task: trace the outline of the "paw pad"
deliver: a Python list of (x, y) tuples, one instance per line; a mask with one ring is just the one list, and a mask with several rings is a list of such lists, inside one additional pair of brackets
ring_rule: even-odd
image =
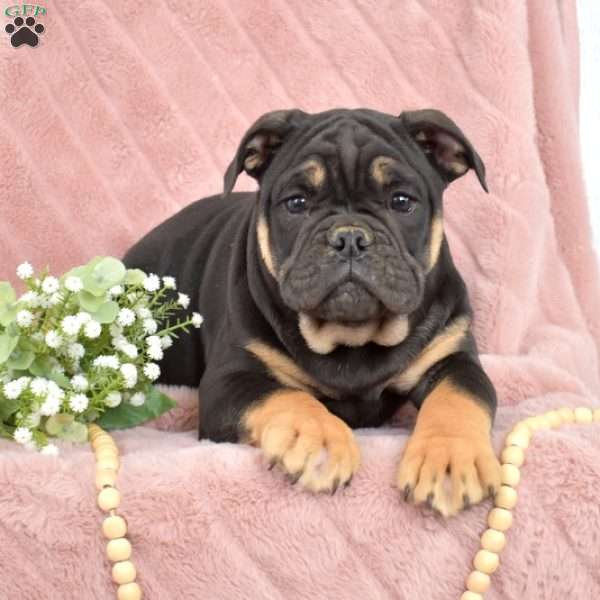
[(32, 47), (38, 46), (39, 38), (39, 34), (43, 33), (45, 29), (43, 25), (39, 23), (37, 25), (33, 17), (29, 17), (25, 20), (21, 17), (16, 17), (13, 22), (6, 25), (5, 29), (6, 33), (10, 35), (10, 39), (12, 46), (16, 48), (23, 44), (26, 44)]

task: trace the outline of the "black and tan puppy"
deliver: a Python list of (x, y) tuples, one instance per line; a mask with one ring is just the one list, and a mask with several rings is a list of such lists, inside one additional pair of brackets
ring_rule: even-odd
[[(220, 441), (244, 441), (261, 447), (270, 461), (312, 491), (335, 491), (339, 485), (349, 483), (361, 460), (351, 428), (380, 426), (407, 400), (419, 407), (416, 427), (399, 462), (396, 483), (406, 499), (429, 505), (448, 516), (480, 500), (500, 485), (500, 469), (489, 438), (496, 405), (494, 388), (481, 368), (470, 327), (471, 312), (464, 284), (452, 261), (443, 231), (442, 192), (449, 183), (472, 168), (485, 190), (485, 171), (481, 159), (458, 127), (443, 113), (433, 110), (406, 112), (397, 117), (368, 110), (335, 110), (317, 114), (293, 110), (266, 113), (247, 131), (226, 174), (224, 193), (192, 204), (151, 232), (128, 252), (125, 263), (152, 273), (175, 275), (180, 290), (192, 296), (192, 308), (204, 314), (205, 324), (200, 332), (181, 338), (165, 356), (162, 382), (200, 387), (200, 437)], [(237, 177), (243, 170), (260, 182), (258, 193), (231, 193)]]

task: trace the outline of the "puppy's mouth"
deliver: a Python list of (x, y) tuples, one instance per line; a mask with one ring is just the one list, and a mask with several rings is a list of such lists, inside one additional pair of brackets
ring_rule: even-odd
[(317, 307), (307, 313), (311, 316), (322, 321), (336, 322), (351, 325), (382, 317), (385, 312), (385, 307), (366, 287), (355, 281), (348, 280), (335, 288)]

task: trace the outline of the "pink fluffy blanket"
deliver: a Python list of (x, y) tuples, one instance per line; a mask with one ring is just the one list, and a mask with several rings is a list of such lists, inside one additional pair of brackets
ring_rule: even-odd
[[(578, 154), (577, 113), (578, 77), (575, 2), (545, 0), (443, 3), (430, 0), (383, 3), (379, 0), (284, 2), (280, 0), (217, 2), (83, 0), (76, 5), (49, 2), (39, 46), (13, 48), (5, 38), (0, 45), (0, 232), (3, 279), (23, 260), (60, 270), (98, 254), (117, 255), (152, 226), (195, 198), (219, 191), (223, 171), (247, 125), (266, 110), (294, 106), (313, 111), (339, 106), (365, 106), (389, 112), (431, 106), (447, 111), (467, 133), (488, 165), (490, 196), (481, 193), (473, 176), (462, 178), (446, 193), (445, 222), (450, 245), (469, 287), (476, 314), (476, 332), (485, 364), (497, 387), (501, 404), (494, 432), (498, 444), (515, 419), (558, 406), (599, 405), (600, 280), (592, 249)], [(395, 466), (409, 433), (410, 413), (393, 427), (357, 432), (365, 463), (351, 486), (333, 498), (302, 493), (265, 469), (258, 452), (248, 447), (195, 441), (195, 396), (181, 389), (179, 408), (156, 425), (115, 434), (124, 457), (119, 482), (141, 584), (148, 599), (231, 599), (239, 598), (450, 599), (459, 597), (490, 504), (483, 504), (447, 522), (403, 503), (392, 485)], [(13, 600), (114, 598), (95, 499), (93, 454), (87, 447), (64, 448), (60, 458), (40, 456), (0, 442), (0, 598)], [(492, 600), (573, 598), (583, 600), (600, 597), (600, 428), (597, 424), (540, 433), (529, 452), (512, 529), (488, 598)]]

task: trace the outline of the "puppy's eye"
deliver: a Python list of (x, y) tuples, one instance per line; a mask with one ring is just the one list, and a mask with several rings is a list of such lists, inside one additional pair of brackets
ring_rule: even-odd
[(286, 207), (289, 212), (294, 214), (298, 214), (304, 212), (307, 207), (306, 199), (302, 196), (293, 196), (285, 200)]
[(391, 205), (392, 210), (406, 214), (411, 213), (415, 208), (416, 204), (416, 200), (409, 196), (403, 193), (398, 192), (392, 196)]

